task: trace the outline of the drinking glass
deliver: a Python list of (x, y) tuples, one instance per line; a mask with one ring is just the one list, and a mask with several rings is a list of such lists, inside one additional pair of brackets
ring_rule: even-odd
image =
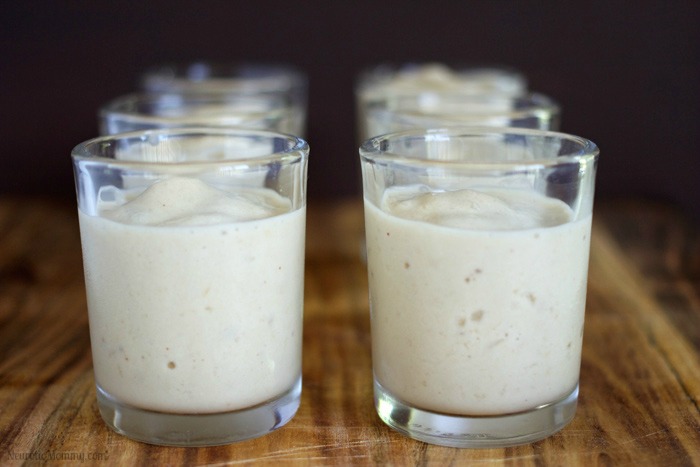
[(100, 109), (99, 114), (100, 132), (103, 136), (133, 131), (160, 128), (204, 127), (230, 127), (269, 130), (296, 135), (299, 131), (297, 114), (292, 104), (282, 95), (266, 95), (223, 93), (134, 93), (115, 98)]
[(360, 142), (378, 134), (369, 132), (366, 124), (368, 107), (401, 95), (404, 102), (408, 96), (429, 92), (468, 96), (500, 95), (514, 97), (527, 93), (527, 82), (525, 76), (514, 68), (490, 66), (449, 65), (443, 63), (415, 62), (413, 63), (393, 64), (385, 63), (363, 70), (357, 77), (355, 91), (358, 136)]
[(190, 63), (166, 64), (150, 68), (141, 76), (141, 89), (148, 93), (175, 94), (190, 94), (194, 93), (213, 94), (225, 94), (241, 96), (266, 96), (274, 101), (284, 101), (289, 107), (293, 116), (292, 124), (289, 128), (290, 133), (301, 136), (305, 135), (308, 101), (308, 78), (302, 71), (293, 66), (286, 64), (262, 63), (222, 63), (199, 61)]
[(595, 174), (598, 157), (598, 147), (586, 139), (561, 133), (517, 128), (457, 127), (445, 129), (415, 129), (371, 138), (360, 149), (363, 183), (371, 323), (375, 408), (381, 419), (389, 426), (410, 437), (430, 443), (456, 447), (500, 447), (537, 441), (560, 430), (574, 418), (578, 395)]
[(306, 187), (308, 143), (296, 137), (267, 131), (215, 128), (151, 129), (102, 137), (81, 143), (72, 151), (85, 276), (91, 342), (98, 406), (105, 423), (118, 433), (143, 442), (162, 445), (195, 446), (224, 444), (264, 435), (286, 424), (295, 414), (300, 403)]
[(551, 97), (538, 93), (529, 93), (517, 96), (510, 96), (499, 94), (486, 94), (472, 95), (455, 92), (422, 91), (409, 94), (393, 94), (367, 102), (364, 111), (364, 126), (363, 133), (368, 137), (414, 128), (438, 128), (450, 126), (464, 126), (469, 125), (529, 128), (547, 130), (559, 130), (560, 107)]

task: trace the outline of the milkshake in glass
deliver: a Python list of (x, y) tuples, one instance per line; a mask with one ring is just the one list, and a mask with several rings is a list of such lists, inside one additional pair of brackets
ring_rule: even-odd
[(136, 93), (120, 96), (105, 104), (98, 112), (100, 134), (107, 135), (143, 130), (162, 128), (205, 127), (231, 127), (268, 130), (297, 135), (301, 134), (297, 105), (283, 94), (251, 93), (217, 93)]
[(577, 401), (586, 292), (592, 206), (597, 148), (589, 141), (565, 134), (523, 129), (492, 129), (480, 128), (401, 132), (371, 139), (361, 147), (364, 190), (376, 412), (390, 426), (411, 437), (431, 443), (459, 447), (498, 447), (531, 442), (555, 433), (573, 418)]
[(145, 92), (151, 94), (188, 95), (197, 94), (203, 95), (246, 96), (251, 97), (255, 96), (267, 98), (271, 102), (280, 101), (285, 102), (292, 115), (286, 132), (300, 136), (305, 135), (308, 103), (308, 78), (304, 72), (288, 64), (253, 62), (230, 63), (198, 61), (189, 63), (164, 64), (150, 68), (141, 77), (141, 89)]
[[(305, 176), (308, 147), (303, 140), (279, 134), (239, 130), (189, 129), (130, 133), (88, 141), (73, 150), (94, 369), (99, 409), (107, 424), (121, 434), (147, 443), (186, 446), (223, 444), (258, 436), (284, 425), (295, 413), (300, 401), (305, 215)], [(242, 144), (226, 146), (234, 140), (263, 145), (254, 152), (245, 153)], [(195, 159), (192, 154), (207, 147), (206, 160)], [(274, 171), (275, 184), (270, 186), (271, 177), (261, 177), (258, 172)]]
[(489, 94), (513, 96), (521, 95), (527, 91), (527, 83), (525, 77), (516, 70), (501, 67), (453, 66), (437, 63), (409, 63), (398, 65), (387, 64), (379, 65), (363, 71), (359, 76), (356, 91), (357, 96), (364, 102), (388, 95), (404, 95), (423, 91), (458, 92), (467, 95), (485, 95)]
[[(492, 123), (495, 115), (490, 115), (490, 121), (483, 115), (475, 121), (474, 117), (461, 125), (469, 124), (507, 126), (503, 122), (503, 113), (512, 109), (512, 99), (527, 95), (527, 83), (525, 77), (516, 70), (500, 67), (452, 66), (441, 63), (407, 63), (398, 65), (382, 64), (365, 70), (358, 76), (355, 88), (355, 96), (358, 134), (360, 141), (391, 131), (397, 131), (418, 126), (405, 124), (399, 127), (387, 128), (386, 116), (370, 115), (371, 110), (394, 111), (399, 106), (407, 110), (406, 106), (430, 112), (430, 108), (438, 97), (438, 108), (443, 107), (446, 101), (453, 101), (451, 105), (456, 109), (468, 104), (473, 108), (500, 114), (500, 123)], [(442, 124), (424, 126), (442, 127)], [(458, 102), (468, 97), (472, 99), (462, 102)]]
[(547, 130), (557, 130), (559, 126), (560, 110), (559, 105), (548, 96), (537, 93), (530, 93), (517, 96), (511, 96), (494, 94), (472, 95), (455, 92), (420, 91), (415, 93), (402, 95), (397, 94), (379, 98), (367, 103), (364, 110), (364, 124), (367, 135), (374, 136), (415, 128), (442, 128), (452, 126), (465, 126), (469, 125), (528, 128)]

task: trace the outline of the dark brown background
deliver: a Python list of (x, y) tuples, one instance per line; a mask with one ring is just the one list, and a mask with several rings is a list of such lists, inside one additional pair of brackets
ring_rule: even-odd
[(562, 130), (592, 139), (601, 147), (598, 199), (631, 195), (673, 201), (700, 221), (700, 152), (697, 139), (700, 113), (700, 31), (700, 1), (426, 1), (420, 2), (376, 1), (148, 1), (138, 2), (4, 2), (0, 16), (0, 193), (20, 193), (72, 198), (74, 192), (69, 155), (72, 146), (97, 134), (96, 110), (104, 101), (137, 88), (139, 72), (157, 63), (194, 60), (287, 62), (304, 69), (310, 76), (309, 140), (311, 147), (309, 193), (312, 198), (354, 195), (358, 189), (352, 88), (357, 71), (378, 62), (424, 60), (513, 66), (527, 75), (531, 88), (555, 97), (563, 106)]

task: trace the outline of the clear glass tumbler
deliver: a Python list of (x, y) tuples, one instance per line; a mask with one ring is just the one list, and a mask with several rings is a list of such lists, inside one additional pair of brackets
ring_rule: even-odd
[(270, 130), (299, 136), (300, 131), (297, 110), (284, 94), (195, 93), (182, 94), (174, 93), (135, 93), (118, 97), (104, 105), (99, 111), (100, 134), (109, 135), (133, 131), (161, 128), (210, 127), (225, 127)]
[(577, 406), (595, 175), (599, 149), (587, 139), (555, 132), (512, 128), (467, 127), (436, 130), (412, 130), (369, 139), (360, 149), (363, 178), (376, 412), (386, 424), (407, 436), (430, 443), (456, 447), (499, 447), (532, 442), (553, 434), (572, 420)]
[(408, 94), (390, 95), (367, 102), (365, 109), (364, 133), (369, 137), (414, 128), (435, 128), (472, 125), (481, 126), (515, 127), (548, 130), (558, 130), (560, 111), (559, 105), (550, 97), (537, 93), (530, 93), (517, 96), (511, 96), (496, 94), (472, 95), (455, 92), (444, 92), (425, 91)]
[(159, 65), (148, 70), (141, 76), (141, 89), (148, 93), (175, 94), (194, 94), (192, 93), (266, 96), (271, 99), (285, 101), (291, 109), (294, 117), (289, 132), (299, 136), (305, 135), (308, 103), (308, 78), (301, 70), (288, 64), (258, 63), (254, 62), (244, 63), (222, 63), (199, 61), (199, 62)]
[(505, 67), (483, 66), (451, 65), (440, 63), (417, 62), (413, 63), (393, 64), (384, 63), (364, 70), (358, 75), (355, 86), (355, 97), (357, 120), (357, 131), (360, 142), (382, 133), (375, 133), (367, 128), (367, 115), (368, 109), (384, 102), (399, 99), (405, 103), (408, 97), (428, 93), (444, 93), (450, 95), (473, 96), (506, 96), (510, 97), (521, 96), (527, 93), (527, 82), (525, 76), (517, 70)]
[(356, 87), (356, 95), (360, 101), (372, 100), (392, 94), (402, 94), (425, 91), (440, 91), (459, 92), (472, 95), (495, 94), (515, 96), (527, 92), (527, 81), (524, 75), (515, 69), (505, 67), (483, 66), (451, 65), (440, 63), (423, 63), (417, 62), (400, 64), (381, 64), (362, 71), (358, 76)]
[(300, 138), (265, 131), (191, 128), (142, 131), (97, 138), (78, 145), (72, 153), (76, 187), (98, 408), (107, 425), (122, 435), (151, 444), (186, 446), (218, 445), (260, 436), (280, 427), (292, 419), (300, 403), (307, 159), (310, 147)]

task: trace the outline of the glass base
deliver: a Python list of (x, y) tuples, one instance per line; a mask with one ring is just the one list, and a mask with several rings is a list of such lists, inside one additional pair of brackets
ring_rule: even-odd
[(576, 409), (578, 397), (578, 386), (567, 396), (558, 402), (538, 407), (530, 411), (496, 416), (456, 416), (428, 411), (412, 407), (394, 397), (375, 380), (374, 385), (375, 407), (380, 418), (388, 425), (404, 435), (427, 443), (458, 448), (497, 448), (529, 443), (543, 439), (559, 431), (573, 419)]
[(301, 388), (301, 376), (289, 391), (277, 398), (247, 409), (223, 413), (203, 414), (176, 414), (145, 410), (120, 403), (97, 385), (97, 403), (102, 417), (108, 426), (118, 433), (135, 440), (151, 444), (171, 446), (210, 446), (227, 444), (261, 436), (273, 431), (287, 423), (295, 414), (300, 404)]

